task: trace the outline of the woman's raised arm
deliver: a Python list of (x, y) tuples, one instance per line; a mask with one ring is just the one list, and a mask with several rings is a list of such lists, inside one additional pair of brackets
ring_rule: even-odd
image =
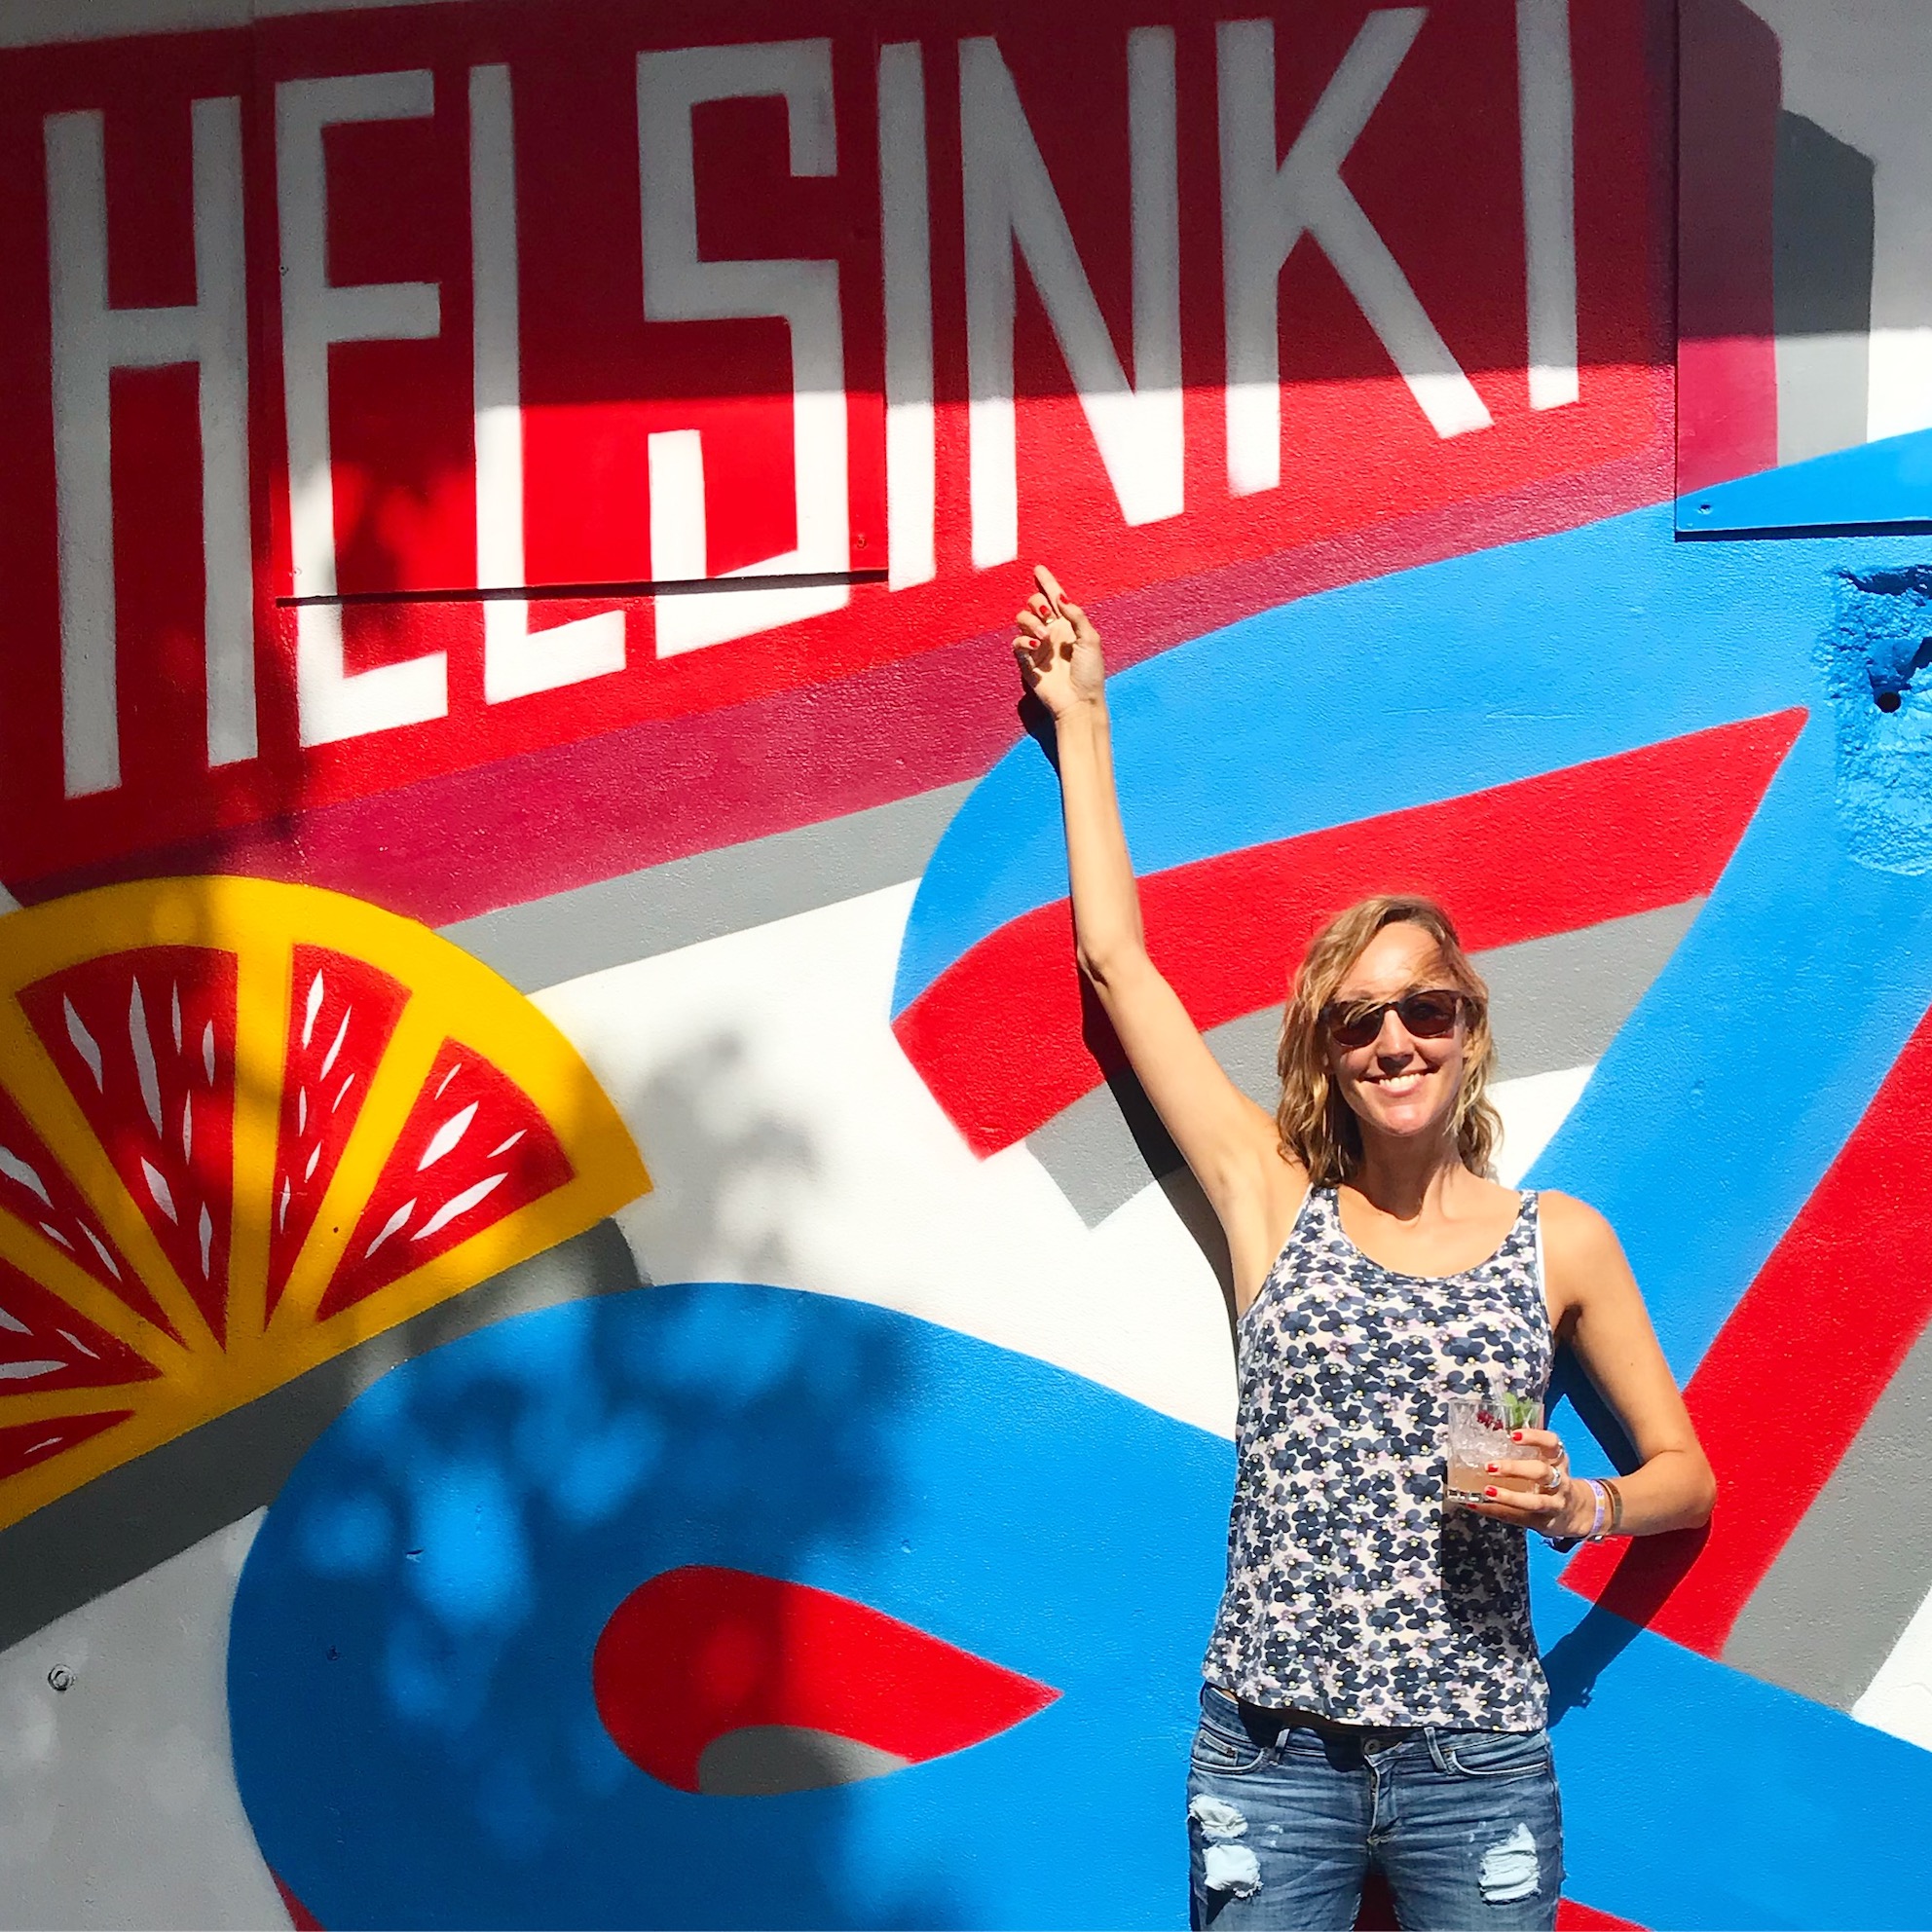
[(1275, 1121), (1232, 1083), (1207, 1047), (1187, 1011), (1148, 955), (1134, 878), (1115, 791), (1099, 635), (1078, 605), (1067, 602), (1049, 572), (1036, 570), (1037, 591), (1017, 618), (1016, 653), (1024, 683), (1054, 718), (1079, 965), (1093, 985), (1150, 1100), (1210, 1201), (1237, 1253), (1237, 1279), (1245, 1273), (1240, 1256), (1268, 1215), (1272, 1182), (1300, 1179), (1280, 1154)]

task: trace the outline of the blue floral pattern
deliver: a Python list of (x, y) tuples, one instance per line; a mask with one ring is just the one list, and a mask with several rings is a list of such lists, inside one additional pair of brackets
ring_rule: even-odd
[(1368, 1259), (1342, 1231), (1334, 1188), (1312, 1189), (1282, 1252), (1241, 1324), (1237, 1480), (1229, 1526), (1228, 1579), (1204, 1669), (1208, 1680), (1256, 1704), (1309, 1710), (1335, 1722), (1531, 1731), (1544, 1725), (1547, 1692), (1529, 1615), (1526, 1547), (1521, 1530), (1443, 1505), (1445, 1401), (1453, 1394), (1544, 1395), (1552, 1342), (1542, 1282), (1537, 1197), (1529, 1192), (1502, 1247), (1474, 1268), (1442, 1279), (1399, 1275)]

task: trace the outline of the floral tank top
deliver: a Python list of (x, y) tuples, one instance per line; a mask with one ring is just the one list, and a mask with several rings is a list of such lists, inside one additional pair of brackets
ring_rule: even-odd
[(1524, 1532), (1443, 1505), (1446, 1397), (1462, 1393), (1544, 1394), (1551, 1361), (1536, 1194), (1528, 1193), (1502, 1247), (1475, 1267), (1443, 1279), (1399, 1275), (1367, 1258), (1341, 1229), (1334, 1188), (1312, 1188), (1281, 1255), (1240, 1325), (1238, 1468), (1229, 1530), (1227, 1583), (1204, 1669), (1208, 1680), (1256, 1705), (1301, 1708), (1341, 1723), (1526, 1730), (1544, 1725), (1547, 1691), (1530, 1620)]

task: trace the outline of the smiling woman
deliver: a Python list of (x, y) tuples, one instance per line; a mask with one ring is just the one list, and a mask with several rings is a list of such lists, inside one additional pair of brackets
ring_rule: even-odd
[[(1239, 1455), (1224, 1593), (1207, 1655), (1188, 1802), (1193, 1922), (1238, 1928), (1353, 1926), (1368, 1872), (1382, 1873), (1403, 1925), (1553, 1926), (1563, 1872), (1561, 1818), (1546, 1729), (1547, 1690), (1530, 1618), (1525, 1530), (1560, 1543), (1689, 1527), (1708, 1520), (1715, 1484), (1614, 1233), (1580, 1201), (1500, 1186), (1489, 1172), (1499, 1123), (1484, 1091), (1494, 1062), (1486, 989), (1442, 908), (1419, 896), (1378, 895), (1338, 913), (1315, 937), (1295, 976), (1278, 1052), (1282, 1094), (1274, 1119), (1233, 1085), (1148, 953), (1112, 776), (1099, 636), (1043, 569), (1014, 642), (1023, 683), (1055, 724), (1079, 960), (1151, 1101), (1213, 1206), (1229, 1242), (1239, 1320)], [(1539, 1426), (1556, 1344), (1569, 1343), (1636, 1445), (1641, 1465), (1619, 1481), (1575, 1479), (1559, 1437)], [(1445, 1449), (1453, 1417), (1463, 1461), (1471, 1430), (1491, 1443), (1467, 1494), (1449, 1495)]]

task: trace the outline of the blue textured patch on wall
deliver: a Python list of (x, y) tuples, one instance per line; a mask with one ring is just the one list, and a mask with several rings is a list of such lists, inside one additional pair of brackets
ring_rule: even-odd
[(1834, 709), (1839, 754), (1837, 799), (1853, 857), (1864, 865), (1910, 875), (1932, 870), (1932, 565), (1837, 573), (1834, 621), (1821, 640), (1819, 655)]

